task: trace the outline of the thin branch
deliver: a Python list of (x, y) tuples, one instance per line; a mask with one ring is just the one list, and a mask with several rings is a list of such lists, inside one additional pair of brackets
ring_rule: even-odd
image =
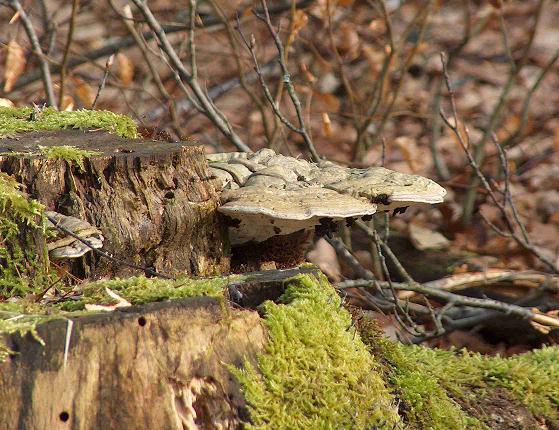
[(252, 151), (234, 131), (231, 125), (211, 102), (196, 78), (195, 74), (195, 70), (188, 71), (180, 59), (177, 53), (169, 41), (164, 30), (155, 17), (145, 2), (141, 0), (131, 0), (143, 15), (152, 31), (155, 33), (161, 49), (166, 55), (173, 69), (178, 73), (181, 80), (184, 80), (191, 90), (195, 99), (203, 109), (203, 113), (234, 146), (241, 151), (248, 152)]
[(530, 309), (520, 306), (490, 299), (469, 297), (456, 294), (446, 291), (420, 284), (392, 283), (391, 287), (386, 283), (380, 283), (368, 280), (350, 280), (337, 283), (336, 287), (340, 289), (353, 288), (369, 288), (374, 287), (377, 283), (384, 289), (393, 289), (399, 291), (411, 291), (422, 294), (429, 297), (440, 300), (446, 303), (453, 303), (454, 306), (466, 306), (470, 307), (494, 310), (524, 319), (528, 319), (539, 323), (545, 325), (559, 328), (559, 319), (536, 313)]
[(79, 0), (72, 0), (72, 8), (71, 15), (69, 23), (68, 33), (66, 43), (61, 64), (60, 75), (60, 83), (59, 100), (58, 104), (61, 110), (63, 108), (64, 91), (65, 79), (66, 75), (70, 49), (72, 42), (74, 33), (76, 16), (79, 8)]
[(109, 72), (114, 60), (114, 54), (107, 59), (105, 66), (104, 74), (99, 84), (97, 92), (91, 107), (92, 110), (95, 110), (98, 100), (103, 89), (104, 89)]
[(29, 17), (18, 0), (8, 0), (9, 6), (18, 13), (32, 47), (33, 53), (37, 56), (40, 66), (42, 79), (48, 105), (56, 108), (57, 106), (54, 94), (51, 74), (48, 62), (42, 50), (36, 33)]
[[(515, 81), (523, 67), (527, 63), (529, 53), (531, 49), (542, 13), (543, 7), (545, 0), (539, 0), (534, 18), (534, 23), (531, 29), (526, 46), (522, 52), (520, 60), (516, 63), (511, 53), (503, 14), (501, 9), (499, 15), (499, 20), (505, 53), (509, 59), (509, 72), (508, 77), (497, 102), (493, 109), (480, 141), (474, 146), (474, 158), (477, 164), (482, 166), (485, 158), (485, 145), (492, 135), (497, 126), (509, 94), (513, 87)], [(468, 224), (473, 214), (479, 181), (478, 175), (473, 175), (470, 182), (470, 186), (465, 196), (462, 220), (464, 224)]]
[[(261, 5), (264, 12), (263, 16), (255, 12), (254, 13), (256, 17), (265, 23), (274, 41), (278, 54), (278, 61), (282, 70), (283, 78), (283, 82), (286, 88), (288, 94), (295, 109), (299, 125), (297, 126), (298, 132), (302, 137), (314, 161), (320, 163), (322, 160), (315, 148), (306, 126), (302, 110), (302, 106), (293, 84), (291, 80), (291, 76), (286, 63), (286, 56), (283, 45), (271, 21), (270, 14), (266, 0), (261, 0)], [(254, 44), (252, 39), (251, 42), (252, 50), (254, 50)]]
[[(470, 152), (469, 135), (468, 129), (464, 126), (464, 134), (459, 129), (459, 120), (456, 105), (454, 92), (446, 66), (445, 57), (441, 52), (441, 61), (443, 69), (443, 75), (449, 96), (451, 107), (453, 123), (452, 123), (441, 108), (440, 112), (440, 116), (448, 128), (452, 131), (463, 150), (467, 158), (470, 165), (474, 170), (474, 174), (487, 192), (491, 200), (499, 210), (508, 230), (512, 238), (523, 248), (528, 251), (538, 259), (554, 273), (559, 273), (559, 267), (552, 261), (538, 250), (530, 241), (519, 215), (507, 185), (505, 187), (505, 201), (503, 202), (497, 198), (496, 194), (483, 173), (474, 155)], [(499, 152), (501, 158), (504, 164), (501, 169), (508, 173), (508, 164), (504, 152)], [(508, 204), (511, 209), (514, 216), (511, 217), (507, 208)], [(493, 134), (492, 137), (496, 145), (500, 146)], [(517, 229), (521, 230), (521, 235), (517, 235)], [(506, 173), (507, 181), (509, 175)]]

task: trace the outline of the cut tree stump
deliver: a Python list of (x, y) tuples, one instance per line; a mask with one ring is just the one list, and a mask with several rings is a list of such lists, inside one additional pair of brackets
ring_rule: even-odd
[[(86, 220), (100, 229), (105, 237), (103, 250), (116, 258), (172, 275), (177, 274), (208, 275), (227, 272), (229, 261), (226, 231), (218, 217), (217, 210), (219, 199), (216, 180), (209, 172), (202, 147), (181, 143), (126, 139), (101, 131), (62, 130), (51, 132), (32, 132), (0, 140), (0, 171), (11, 175), (24, 186), (27, 193), (45, 205), (47, 209)], [(127, 276), (138, 271), (89, 253), (82, 258), (69, 260), (70, 272), (78, 277), (95, 279), (106, 276)], [(83, 170), (77, 163), (58, 158), (48, 158), (40, 147), (69, 146), (99, 153), (84, 159)], [(42, 249), (42, 243), (35, 243), (36, 249)]]
[(30, 336), (11, 335), (7, 340), (10, 347), (18, 352), (0, 365), (0, 430), (29, 429), (117, 430), (122, 429), (174, 429), (178, 430), (217, 429), (227, 430), (240, 428), (241, 418), (246, 419), (245, 403), (238, 385), (227, 369), (227, 364), (240, 367), (244, 359), (254, 360), (264, 343), (264, 333), (257, 312), (232, 310), (215, 298), (197, 297), (130, 307), (107, 313), (69, 319), (59, 319), (42, 324), (36, 330), (45, 343), (44, 347)]

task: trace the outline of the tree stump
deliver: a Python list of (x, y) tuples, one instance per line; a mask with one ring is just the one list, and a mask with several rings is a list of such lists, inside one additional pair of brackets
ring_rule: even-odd
[[(181, 143), (126, 139), (101, 131), (62, 130), (53, 132), (34, 132), (0, 140), (0, 171), (11, 175), (24, 186), (28, 194), (45, 205), (47, 209), (86, 220), (101, 230), (105, 239), (103, 250), (117, 259), (124, 260), (168, 274), (209, 275), (228, 271), (229, 261), (226, 231), (220, 222), (216, 211), (219, 201), (216, 179), (209, 172), (202, 147)], [(85, 256), (69, 262), (70, 272), (79, 277), (98, 278), (106, 276), (125, 276), (135, 273), (133, 269), (89, 253)], [(95, 151), (95, 155), (84, 158), (83, 165), (57, 157), (49, 156), (48, 148), (70, 145), (80, 150)]]
[(215, 429), (227, 430), (240, 428), (241, 419), (246, 417), (244, 400), (237, 383), (227, 369), (226, 364), (241, 366), (243, 359), (253, 360), (264, 344), (264, 332), (256, 312), (232, 310), (215, 298), (197, 297), (130, 307), (113, 312), (51, 321), (40, 325), (37, 330), (45, 346), (30, 336), (11, 335), (7, 340), (10, 347), (18, 352), (0, 365), (0, 430), (23, 429), (88, 429), (174, 429), (178, 430)]

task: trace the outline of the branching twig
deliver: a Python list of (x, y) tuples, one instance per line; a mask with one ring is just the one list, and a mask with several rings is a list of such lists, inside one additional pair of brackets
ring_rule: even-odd
[[(528, 319), (544, 325), (559, 328), (559, 319), (536, 313), (530, 309), (524, 307), (495, 300), (462, 296), (451, 292), (416, 283), (412, 285), (404, 283), (392, 283), (392, 287), (386, 283), (380, 283), (381, 288), (402, 291), (411, 291), (425, 295), (425, 296), (440, 300), (446, 303), (453, 303), (454, 306), (464, 306), (494, 310), (524, 319)], [(378, 283), (368, 280), (342, 281), (336, 285), (339, 289), (351, 288), (369, 288), (374, 287)]]
[[(464, 126), (464, 132), (460, 132), (460, 125), (456, 105), (454, 92), (446, 66), (445, 58), (443, 53), (441, 53), (441, 60), (443, 68), (443, 75), (449, 95), (452, 115), (452, 123), (441, 108), (440, 112), (440, 116), (448, 128), (452, 131), (463, 150), (474, 173), (494, 204), (499, 210), (501, 214), (510, 235), (520, 246), (529, 252), (542, 262), (546, 267), (554, 273), (559, 273), (559, 268), (556, 264), (543, 254), (532, 244), (518, 213), (507, 184), (505, 185), (504, 202), (499, 199), (483, 173), (474, 155), (470, 150), (469, 135), (468, 129)], [(508, 181), (508, 164), (504, 152), (501, 152), (501, 148), (494, 135), (491, 135), (492, 139), (499, 148), (498, 150), (502, 161), (502, 168)], [(507, 206), (510, 207), (512, 214), (507, 210)], [(491, 224), (496, 231), (500, 230)], [(520, 230), (520, 235), (517, 230)]]
[(53, 88), (52, 79), (48, 62), (42, 50), (36, 33), (30, 19), (18, 0), (8, 0), (8, 3), (11, 8), (19, 14), (19, 18), (22, 22), (28, 38), (30, 42), (34, 53), (37, 57), (40, 65), (42, 79), (47, 101), (47, 104), (56, 108), (57, 104), (55, 98)]
[[(497, 102), (493, 109), (480, 141), (475, 145), (473, 156), (477, 164), (482, 166), (485, 158), (485, 145), (490, 140), (493, 133), (498, 124), (506, 101), (516, 79), (519, 75), (523, 67), (528, 60), (528, 56), (531, 49), (542, 13), (544, 0), (539, 0), (534, 18), (534, 24), (531, 29), (526, 45), (523, 50), (519, 62), (515, 62), (511, 52), (504, 19), (502, 9), (499, 12), (499, 21), (505, 52), (509, 60), (509, 72), (508, 77)], [(465, 197), (462, 218), (464, 224), (468, 224), (473, 213), (477, 191), (479, 184), (479, 176), (475, 173), (471, 179), (469, 187)]]
[(301, 135), (314, 161), (318, 163), (322, 161), (315, 148), (312, 139), (306, 126), (302, 110), (302, 106), (293, 84), (291, 78), (286, 62), (284, 48), (282, 43), (271, 21), (269, 10), (265, 0), (261, 0), (261, 4), (264, 14), (262, 15), (254, 12), (255, 16), (266, 24), (267, 28), (273, 39), (278, 53), (278, 62), (281, 68), (283, 76), (283, 82), (292, 103), (295, 109), (298, 122), (298, 127), (291, 123), (281, 112), (278, 104), (274, 99), (261, 73), (256, 54), (255, 49), (256, 42), (252, 34), (250, 42), (242, 32), (238, 16), (237, 29), (244, 43), (251, 55), (255, 66), (255, 70), (259, 78), (260, 83), (267, 99), (271, 106), (275, 114), (281, 121), (285, 125), (292, 131)]
[[(195, 100), (201, 107), (203, 113), (234, 146), (241, 151), (248, 152), (252, 151), (235, 132), (230, 124), (211, 101), (196, 78), (196, 69), (188, 71), (180, 59), (177, 53), (169, 41), (165, 32), (145, 2), (141, 0), (131, 0), (141, 12), (150, 28), (155, 33), (161, 49), (166, 55), (171, 66), (177, 73), (181, 80), (184, 80), (192, 92)], [(194, 45), (194, 40), (191, 41), (192, 45)], [(191, 36), (193, 39), (193, 34), (191, 31)]]

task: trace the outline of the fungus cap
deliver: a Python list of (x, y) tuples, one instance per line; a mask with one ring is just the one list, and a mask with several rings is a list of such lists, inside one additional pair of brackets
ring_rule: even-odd
[(91, 248), (99, 249), (102, 248), (104, 239), (100, 230), (86, 221), (72, 216), (68, 216), (52, 211), (46, 211), (46, 215), (55, 220), (56, 226), (49, 219), (48, 226), (53, 229), (57, 226), (65, 228), (88, 242), (92, 246), (88, 246), (70, 235), (66, 235), (59, 230), (56, 237), (50, 240), (47, 244), (50, 259), (79, 258), (92, 250)]
[[(331, 162), (324, 162), (320, 165), (296, 158), (280, 155), (269, 149), (263, 149), (254, 153), (228, 153), (207, 155), (211, 169), (217, 178), (223, 178), (222, 205), (218, 211), (232, 219), (230, 234), (233, 246), (251, 241), (261, 242), (273, 236), (289, 234), (302, 229), (308, 230), (321, 223), (371, 215), (380, 210), (389, 210), (417, 203), (438, 203), (443, 201), (446, 190), (435, 182), (421, 176), (399, 173), (380, 167), (373, 167), (366, 169), (347, 168)], [(235, 174), (240, 170), (243, 174)]]

